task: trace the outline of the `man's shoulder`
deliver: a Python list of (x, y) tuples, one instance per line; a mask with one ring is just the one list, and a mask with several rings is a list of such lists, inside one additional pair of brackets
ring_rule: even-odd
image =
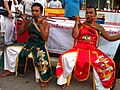
[(96, 24), (96, 28), (100, 33), (102, 29), (103, 31), (104, 29), (104, 27), (102, 25), (98, 24)]
[(96, 23), (96, 27), (100, 28), (98, 27), (104, 27), (101, 25)]

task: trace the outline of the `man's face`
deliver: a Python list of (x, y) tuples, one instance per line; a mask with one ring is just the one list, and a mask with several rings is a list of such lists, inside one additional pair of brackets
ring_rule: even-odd
[(35, 18), (39, 18), (37, 17), (41, 16), (42, 12), (41, 14), (40, 7), (36, 6), (35, 6), (33, 7), (32, 8), (32, 17)]
[(86, 11), (86, 18), (87, 22), (91, 22), (95, 20), (96, 18), (96, 14), (94, 8), (87, 8)]

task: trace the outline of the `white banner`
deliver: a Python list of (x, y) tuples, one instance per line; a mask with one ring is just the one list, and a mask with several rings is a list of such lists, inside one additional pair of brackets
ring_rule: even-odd
[(73, 38), (71, 32), (74, 25), (74, 21), (72, 24), (72, 22), (68, 24), (67, 25), (67, 21), (65, 19), (66, 22), (60, 20), (56, 22), (49, 22), (51, 23), (50, 26), (51, 24), (50, 28), (51, 27), (50, 29), (49, 36), (47, 44), (47, 48), (49, 51), (49, 52), (61, 54), (69, 49), (73, 46)]
[[(110, 42), (101, 37), (100, 38), (99, 43), (99, 47), (98, 48), (110, 57), (113, 58), (117, 49), (118, 46), (120, 42), (120, 40)], [(104, 25), (106, 24), (102, 25), (109, 34), (112, 35), (120, 34), (120, 26), (108, 25)]]
[[(66, 20), (59, 20), (55, 22), (54, 20), (49, 22), (51, 23), (51, 25), (50, 32), (47, 44), (47, 48), (49, 51), (49, 52), (61, 54), (71, 48), (72, 48), (74, 40), (73, 41), (72, 33), (72, 29), (74, 25), (74, 21)], [(106, 40), (101, 37), (100, 38), (99, 42), (99, 46), (98, 48), (106, 54), (112, 58), (113, 58), (117, 48), (120, 41), (120, 40), (112, 42), (110, 42)], [(106, 25), (102, 25), (105, 29), (110, 35), (120, 34), (120, 26)]]

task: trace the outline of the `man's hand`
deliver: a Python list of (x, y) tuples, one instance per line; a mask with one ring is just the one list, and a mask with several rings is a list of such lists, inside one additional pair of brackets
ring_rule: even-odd
[(75, 21), (81, 23), (80, 18), (79, 16), (74, 16)]
[(40, 16), (37, 21), (38, 23), (42, 24), (43, 20), (43, 18), (44, 17)]
[(26, 22), (27, 18), (26, 14), (22, 14), (21, 16), (24, 22), (25, 20)]
[(10, 10), (8, 17), (11, 19), (13, 18), (12, 13)]

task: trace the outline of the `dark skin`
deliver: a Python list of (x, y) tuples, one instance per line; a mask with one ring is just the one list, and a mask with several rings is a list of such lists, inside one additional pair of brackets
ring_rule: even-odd
[[(33, 7), (32, 8), (32, 16), (34, 19), (36, 23), (36, 24), (40, 26), (40, 28), (39, 28), (41, 33), (42, 39), (45, 41), (47, 41), (49, 33), (50, 24), (46, 21), (43, 19), (42, 14), (40, 10), (40, 7), (36, 6), (35, 6)], [(30, 22), (31, 23), (33, 22), (30, 20), (26, 20), (26, 15), (24, 15), (26, 14), (22, 15), (22, 17), (24, 21), (22, 25), (20, 27), (18, 31), (20, 31), (18, 33), (19, 35), (23, 35), (27, 30), (29, 26)]]
[[(94, 8), (87, 8), (86, 11), (86, 21), (82, 24), (87, 25), (89, 25), (97, 29), (99, 33), (100, 32), (102, 33), (100, 35), (104, 38), (109, 41), (114, 41), (120, 39), (120, 34), (112, 36), (111, 36), (107, 33), (103, 27), (104, 26), (102, 26), (98, 24), (94, 25), (94, 22), (96, 18), (97, 13), (96, 15)], [(78, 38), (79, 34), (80, 27), (79, 26), (80, 20), (78, 16), (76, 18), (75, 16), (75, 21), (76, 19), (75, 23), (72, 33), (72, 34), (74, 38)]]

